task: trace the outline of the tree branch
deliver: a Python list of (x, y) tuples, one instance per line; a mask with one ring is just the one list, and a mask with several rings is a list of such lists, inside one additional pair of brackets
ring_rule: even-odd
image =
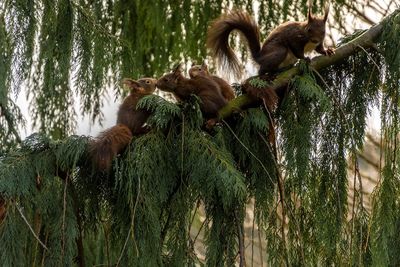
[[(336, 49), (336, 53), (331, 56), (318, 56), (313, 58), (310, 64), (313, 69), (319, 70), (338, 63), (348, 57), (358, 52), (362, 48), (374, 47), (376, 38), (380, 35), (383, 29), (383, 23), (387, 20), (385, 19), (378, 24), (372, 27), (362, 34), (344, 45)], [(219, 118), (222, 119), (229, 117), (234, 111), (240, 110), (245, 107), (256, 102), (256, 99), (253, 98), (246, 94), (244, 94), (232, 100), (219, 111)], [(277, 91), (278, 89), (286, 86), (290, 82), (292, 78), (300, 73), (300, 69), (296, 66), (277, 75), (275, 79), (269, 82), (268, 90), (273, 90)], [(393, 14), (399, 13), (400, 10), (396, 10)], [(255, 77), (250, 77), (246, 82), (250, 79)]]

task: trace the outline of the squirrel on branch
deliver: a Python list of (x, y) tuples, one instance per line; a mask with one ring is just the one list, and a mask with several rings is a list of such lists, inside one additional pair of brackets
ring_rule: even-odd
[(188, 79), (182, 73), (181, 66), (179, 65), (170, 73), (165, 75), (158, 79), (157, 83), (157, 87), (161, 90), (168, 92), (172, 92), (178, 100), (185, 100), (192, 94), (196, 95), (201, 99), (200, 108), (206, 118), (214, 118), (218, 116), (218, 111), (227, 104), (227, 100), (222, 95), (220, 86), (211, 77), (204, 75), (198, 75)]
[(230, 84), (223, 79), (215, 75), (211, 75), (208, 70), (208, 66), (207, 66), (204, 61), (201, 65), (193, 65), (189, 70), (189, 75), (192, 79), (198, 76), (202, 76), (210, 78), (216, 82), (220, 87), (221, 92), (224, 98), (228, 101), (229, 101), (235, 98), (235, 94)]
[(133, 136), (146, 133), (149, 129), (144, 125), (150, 114), (148, 110), (137, 109), (136, 105), (142, 97), (152, 94), (156, 88), (157, 79), (147, 78), (142, 78), (136, 81), (131, 79), (124, 79), (122, 83), (126, 85), (131, 89), (130, 94), (126, 97), (121, 105), (120, 105), (117, 116), (117, 124), (101, 133), (90, 143), (89, 150), (90, 156), (91, 154), (92, 165), (96, 170), (110, 172), (112, 161), (116, 155), (121, 153), (129, 144)]
[(325, 25), (328, 17), (329, 9), (329, 5), (325, 5), (325, 12), (323, 17), (316, 17), (311, 12), (312, 0), (309, 0), (308, 13), (307, 21), (299, 22), (286, 22), (273, 29), (267, 37), (262, 46), (260, 46), (260, 34), (259, 28), (255, 20), (248, 13), (241, 11), (232, 11), (216, 19), (209, 28), (207, 35), (207, 46), (224, 68), (232, 69), (236, 75), (240, 73), (241, 69), (236, 56), (229, 44), (229, 36), (232, 31), (237, 30), (245, 37), (253, 59), (259, 66), (259, 75), (276, 72), (281, 69), (293, 64), (299, 59), (310, 60), (303, 55), (314, 50), (319, 53), (325, 55), (331, 55), (335, 53), (333, 48), (324, 49)]

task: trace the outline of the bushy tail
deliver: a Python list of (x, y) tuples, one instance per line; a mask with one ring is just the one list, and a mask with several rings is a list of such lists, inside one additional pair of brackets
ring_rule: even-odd
[(225, 14), (213, 21), (209, 28), (207, 35), (207, 46), (223, 68), (227, 68), (233, 70), (236, 76), (242, 72), (237, 57), (232, 49), (229, 45), (229, 34), (234, 30), (239, 31), (245, 38), (250, 49), (251, 54), (256, 63), (260, 52), (260, 38), (259, 29), (257, 24), (253, 17), (251, 17), (248, 13), (241, 11), (232, 11), (226, 14)]
[(122, 152), (129, 144), (132, 138), (132, 134), (129, 128), (122, 124), (118, 124), (102, 132), (90, 145), (89, 150), (93, 167), (95, 171), (108, 172), (110, 171), (114, 157), (118, 154)]

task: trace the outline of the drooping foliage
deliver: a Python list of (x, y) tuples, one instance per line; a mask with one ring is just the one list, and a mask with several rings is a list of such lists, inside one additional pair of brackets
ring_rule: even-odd
[[(23, 91), (29, 98), (31, 115), (36, 128), (56, 139), (63, 138), (74, 132), (77, 114), (90, 116), (93, 122), (102, 118), (103, 97), (108, 88), (118, 88), (117, 83), (123, 78), (128, 77), (137, 78), (145, 76), (156, 77), (165, 72), (178, 61), (189, 60), (196, 62), (202, 61), (206, 56), (205, 37), (209, 22), (219, 16), (223, 9), (232, 5), (238, 8), (245, 8), (253, 14), (253, 1), (246, 0), (224, 1), (138, 1), (116, 0), (103, 1), (69, 0), (50, 1), (46, 0), (5, 0), (0, 3), (0, 49), (1, 53), (0, 80), (1, 112), (0, 119), (0, 138), (5, 141), (19, 141), (19, 129), (22, 119), (12, 97)], [(261, 1), (259, 8), (258, 18), (264, 37), (272, 27), (289, 18), (303, 19), (307, 5), (306, 0), (294, 2), (290, 1), (283, 1), (282, 5), (269, 1)], [(323, 7), (320, 3), (314, 5), (314, 12), (320, 11)], [(278, 9), (283, 11), (270, 13)]]
[[(87, 146), (91, 139), (84, 136), (67, 136), (72, 129), (74, 120), (70, 112), (76, 95), (81, 99), (83, 112), (97, 116), (101, 103), (99, 99), (107, 85), (111, 85), (122, 76), (156, 75), (167, 69), (169, 63), (184, 56), (197, 61), (205, 51), (201, 42), (209, 19), (221, 11), (221, 3), (214, 5), (184, 1), (176, 6), (164, 2), (100, 1), (7, 1), (6, 17), (16, 19), (0, 22), (0, 57), (6, 64), (0, 66), (0, 94), (4, 94), (0, 104), (5, 131), (0, 140), (18, 140), (17, 120), (6, 115), (21, 117), (13, 109), (10, 92), (18, 90), (20, 84), (26, 83), (36, 103), (32, 110), (43, 133), (31, 135), (6, 154), (0, 154), (0, 261), (5, 266), (45, 265), (172, 266), (192, 266), (205, 263), (212, 266), (233, 266), (243, 248), (243, 228), (246, 204), (254, 200), (255, 221), (267, 243), (262, 252), (265, 261), (272, 266), (289, 265), (356, 265), (395, 266), (400, 264), (397, 252), (400, 242), (397, 229), (400, 221), (398, 166), (398, 114), (400, 79), (400, 53), (396, 46), (399, 42), (399, 15), (398, 10), (386, 21), (376, 49), (364, 50), (318, 73), (304, 65), (302, 73), (293, 79), (275, 111), (271, 113), (263, 107), (253, 107), (229, 117), (211, 130), (206, 130), (196, 96), (185, 103), (174, 104), (156, 96), (145, 97), (139, 105), (153, 112), (147, 123), (153, 128), (149, 133), (134, 138), (125, 152), (114, 160), (113, 169), (109, 175), (97, 173), (91, 168), (87, 153)], [(363, 208), (361, 185), (354, 197), (356, 209), (350, 214), (347, 202), (348, 160), (357, 160), (357, 152), (362, 149), (368, 113), (372, 105), (380, 105), (385, 153), (382, 162), (382, 177), (375, 193), (372, 213)], [(195, 249), (202, 236), (205, 249), (205, 259), (200, 258)], [(276, 142), (270, 140), (271, 118), (275, 120)], [(196, 211), (204, 207), (205, 221), (200, 221)], [(11, 64), (17, 64), (17, 76), (11, 75)], [(76, 92), (71, 91), (71, 78), (76, 85)], [(249, 3), (234, 1), (238, 5), (250, 7)], [(274, 5), (272, 1), (262, 1), (261, 5)], [(284, 1), (284, 6), (293, 6), (292, 1)], [(39, 38), (40, 47), (35, 45), (35, 38)], [(17, 46), (19, 53), (10, 54)]]
[[(85, 149), (88, 142), (87, 137), (71, 137), (62, 141), (52, 142), (36, 134), (26, 139), (20, 149), (7, 155), (1, 162), (1, 192), (7, 203), (7, 216), (2, 227), (2, 259), (8, 258), (10, 263), (15, 263), (13, 252), (22, 250), (28, 243), (37, 241), (31, 234), (28, 226), (16, 210), (21, 211), (28, 221), (35, 221), (34, 228), (39, 239), (50, 239), (65, 238), (64, 247), (59, 248), (46, 241), (49, 251), (40, 246), (36, 247), (29, 258), (19, 258), (17, 263), (23, 264), (32, 260), (39, 261), (45, 257), (44, 263), (51, 265), (55, 262), (47, 260), (46, 253), (59, 254), (59, 262), (71, 262), (78, 248), (68, 242), (80, 239), (84, 248), (89, 248), (92, 242), (103, 243), (103, 249), (85, 255), (85, 262), (98, 265), (99, 261), (115, 264), (141, 266), (194, 264), (199, 261), (194, 255), (190, 233), (193, 221), (193, 208), (198, 201), (204, 204), (209, 224), (205, 225), (207, 249), (207, 262), (211, 265), (234, 264), (237, 251), (237, 228), (244, 218), (245, 205), (249, 195), (256, 195), (260, 200), (259, 213), (265, 212), (263, 208), (272, 202), (276, 175), (273, 169), (262, 166), (272, 159), (265, 142), (253, 143), (248, 132), (260, 135), (259, 140), (266, 133), (265, 116), (259, 108), (252, 109), (234, 120), (235, 129), (218, 128), (211, 134), (201, 130), (203, 120), (199, 108), (197, 98), (179, 107), (157, 96), (150, 96), (141, 101), (142, 106), (154, 111), (154, 116), (148, 120), (155, 127), (150, 133), (134, 139), (123, 155), (117, 159), (111, 176), (93, 175), (86, 159)], [(63, 226), (55, 231), (44, 216), (53, 209), (43, 204), (49, 201), (49, 194), (55, 194), (52, 204), (61, 206), (55, 215)], [(23, 227), (21, 242), (16, 243), (9, 238), (18, 227)], [(252, 151), (251, 155), (241, 153), (239, 148), (245, 145)], [(27, 177), (23, 181), (13, 184), (13, 177)], [(17, 223), (11, 223), (13, 216), (18, 217)], [(50, 173), (58, 174), (50, 179)], [(231, 131), (237, 132), (238, 136), (232, 135)], [(108, 230), (103, 235), (103, 228)], [(270, 179), (265, 181), (266, 174)]]
[[(380, 182), (380, 186), (376, 192), (374, 203), (374, 209), (372, 214), (371, 241), (373, 245), (371, 251), (372, 262), (378, 265), (396, 265), (400, 259), (398, 253), (390, 250), (382, 250), (378, 247), (388, 247), (399, 246), (400, 239), (398, 231), (396, 230), (399, 225), (400, 206), (399, 205), (399, 159), (398, 157), (399, 149), (397, 144), (400, 130), (399, 122), (400, 86), (400, 52), (395, 47), (400, 39), (399, 34), (395, 32), (399, 30), (400, 17), (397, 13), (393, 20), (389, 20), (381, 37), (382, 41), (380, 46), (385, 66), (382, 71), (384, 76), (385, 82), (382, 89), (381, 108), (382, 108), (381, 115), (383, 134), (385, 140), (384, 147), (385, 154), (384, 159), (385, 164), (382, 170), (382, 176)], [(393, 42), (389, 41), (393, 38)]]

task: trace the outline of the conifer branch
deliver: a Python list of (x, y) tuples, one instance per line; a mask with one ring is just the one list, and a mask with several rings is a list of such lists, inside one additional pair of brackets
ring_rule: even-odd
[[(312, 59), (310, 65), (313, 69), (318, 70), (325, 68), (338, 63), (348, 57), (355, 54), (362, 49), (368, 48), (377, 46), (374, 42), (382, 32), (384, 22), (387, 20), (383, 20), (382, 22), (372, 27), (359, 36), (345, 44), (337, 48), (334, 55), (330, 56), (317, 56)], [(224, 107), (219, 112), (219, 118), (222, 119), (229, 117), (232, 113), (249, 105), (255, 103), (255, 99), (246, 94), (244, 94), (232, 100)], [(292, 78), (293, 78), (300, 73), (300, 69), (296, 66), (281, 73), (273, 80), (269, 83), (268, 90), (273, 90), (277, 91), (282, 88), (288, 85)], [(393, 13), (394, 14), (400, 12), (398, 10)], [(254, 78), (253, 76), (246, 80)]]

